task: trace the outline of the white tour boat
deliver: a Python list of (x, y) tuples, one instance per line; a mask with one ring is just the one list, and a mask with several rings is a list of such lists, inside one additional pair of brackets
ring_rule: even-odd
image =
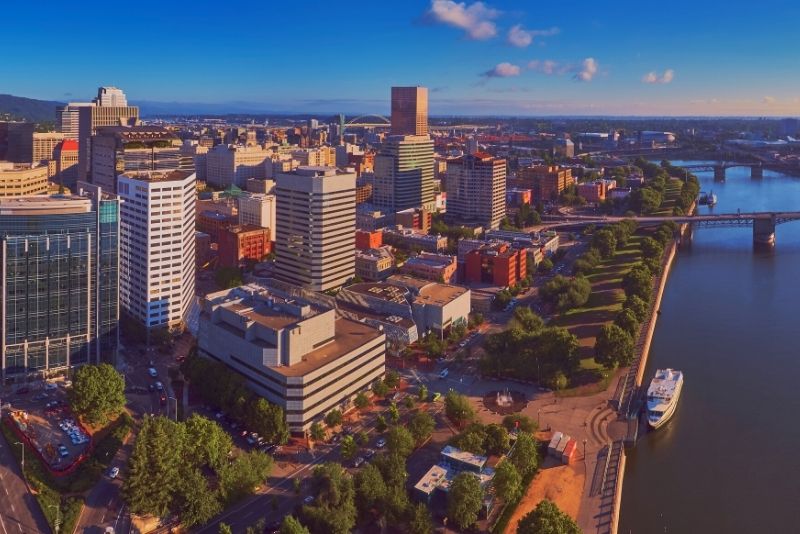
[(659, 369), (656, 373), (648, 388), (647, 395), (647, 410), (648, 422), (651, 427), (656, 429), (667, 423), (674, 413), (679, 399), (683, 384), (683, 372), (672, 369)]

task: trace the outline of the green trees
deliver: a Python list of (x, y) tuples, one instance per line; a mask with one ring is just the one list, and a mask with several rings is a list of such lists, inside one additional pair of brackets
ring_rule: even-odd
[[(168, 513), (180, 515), (183, 525), (190, 526), (206, 522), (228, 505), (250, 493), (265, 479), (272, 466), (271, 457), (259, 452), (244, 453), (230, 462), (227, 457), (232, 445), (230, 437), (214, 422), (193, 414), (185, 423), (177, 423), (162, 417), (145, 417), (129, 460), (128, 474), (123, 483), (123, 495), (132, 512), (139, 514), (151, 514), (161, 517)], [(213, 477), (215, 484), (210, 483)]]
[(456, 447), (479, 455), (490, 454), (500, 455), (506, 453), (510, 447), (510, 437), (507, 430), (503, 426), (496, 424), (483, 425), (477, 422), (473, 422), (462, 432), (452, 438), (451, 443)]
[(449, 490), (447, 497), (447, 516), (461, 529), (466, 529), (470, 527), (477, 521), (482, 502), (482, 491), (477, 476), (469, 472), (462, 472), (454, 478)]
[(386, 384), (382, 379), (378, 378), (373, 382), (372, 386), (372, 390), (374, 394), (378, 397), (384, 397), (388, 394), (389, 390), (388, 386)]
[(646, 301), (636, 295), (630, 295), (623, 304), (623, 309), (631, 310), (639, 322), (643, 322), (647, 318), (648, 310), (648, 306)]
[(412, 517), (409, 524), (409, 530), (411, 534), (432, 534), (434, 530), (433, 522), (430, 511), (426, 505), (422, 503), (418, 503), (413, 508), (412, 513)]
[(535, 472), (538, 467), (538, 455), (536, 443), (530, 434), (521, 432), (518, 436), (512, 455), (510, 456), (510, 460), (516, 468), (519, 473), (523, 478)]
[(522, 478), (517, 469), (511, 461), (507, 460), (499, 464), (495, 470), (495, 475), (492, 482), (497, 495), (506, 503), (514, 501), (520, 497), (522, 492)]
[(532, 421), (529, 417), (519, 413), (504, 416), (502, 423), (505, 428), (509, 431), (514, 431), (515, 429), (521, 432), (530, 433), (536, 431), (536, 423)]
[(390, 388), (395, 388), (399, 385), (400, 381), (400, 377), (398, 372), (394, 370), (390, 370), (386, 372), (384, 380), (385, 384)]
[(386, 430), (388, 427), (385, 418), (382, 414), (379, 414), (376, 418), (376, 422), (375, 427), (378, 432), (382, 432)]
[(593, 234), (591, 243), (593, 248), (597, 249), (601, 257), (605, 259), (608, 259), (613, 257), (617, 249), (617, 239), (614, 232), (609, 228), (604, 228), (597, 231)]
[(435, 422), (432, 416), (427, 411), (421, 410), (415, 413), (411, 418), (407, 426), (416, 443), (420, 444), (430, 437), (435, 427)]
[(644, 258), (652, 258), (660, 260), (663, 255), (664, 251), (664, 246), (658, 241), (650, 237), (646, 237), (641, 241), (641, 245), (642, 253)]
[(314, 422), (310, 428), (310, 435), (312, 440), (319, 442), (325, 440), (325, 430), (322, 424), (318, 422)]
[(544, 258), (537, 267), (538, 272), (543, 273), (548, 273), (552, 270), (554, 266), (553, 261), (549, 258)]
[(352, 459), (358, 451), (358, 446), (352, 436), (348, 436), (343, 437), (341, 444), (341, 455), (343, 459), (348, 460)]
[(526, 332), (531, 333), (537, 333), (542, 331), (545, 326), (544, 320), (528, 307), (521, 306), (514, 309), (513, 320), (514, 324)]
[(354, 483), (358, 508), (362, 516), (366, 516), (371, 509), (380, 505), (386, 497), (387, 491), (386, 484), (380, 471), (374, 464), (368, 464), (357, 472), (354, 478)]
[(466, 396), (460, 394), (451, 389), (445, 396), (445, 412), (448, 418), (455, 424), (460, 426), (474, 419), (475, 413)]
[(193, 389), (208, 403), (224, 410), (231, 416), (259, 433), (263, 438), (282, 444), (287, 442), (289, 433), (283, 410), (278, 406), (270, 403), (247, 388), (242, 377), (230, 370), (222, 363), (199, 357), (195, 355), (188, 358), (181, 366), (181, 371), (191, 383)]
[(341, 425), (343, 421), (343, 417), (342, 412), (338, 409), (333, 409), (326, 414), (324, 420), (326, 425), (330, 428)]
[(623, 308), (618, 314), (615, 319), (615, 324), (630, 335), (633, 339), (637, 336), (640, 328), (640, 323), (634, 311), (628, 308)]
[(402, 426), (393, 426), (389, 432), (386, 440), (389, 452), (406, 458), (413, 450), (415, 445), (415, 440), (410, 431)]
[(126, 403), (124, 392), (124, 378), (110, 364), (80, 366), (74, 373), (72, 387), (69, 393), (69, 402), (74, 412), (91, 424), (102, 424), (121, 413)]
[(542, 384), (553, 384), (560, 373), (569, 378), (579, 367), (578, 342), (576, 337), (565, 329), (558, 327), (545, 327), (540, 330), (526, 331), (516, 325), (508, 330), (487, 336), (484, 345), (485, 352), (479, 363), (482, 373), (503, 376), (512, 376), (523, 379), (535, 380)]
[(567, 515), (559, 510), (553, 502), (546, 499), (539, 503), (535, 509), (522, 518), (518, 524), (517, 531), (518, 534), (580, 534), (581, 530), (573, 520)]
[(355, 493), (353, 481), (341, 465), (334, 463), (326, 463), (315, 468), (312, 480), (313, 491), (317, 498), (312, 505), (302, 506), (302, 518), (313, 533), (349, 534), (355, 525), (357, 513), (355, 503)]
[(418, 398), (420, 402), (424, 402), (428, 400), (428, 389), (426, 385), (422, 383), (419, 387), (418, 392)]
[(355, 407), (359, 409), (363, 409), (369, 406), (370, 402), (368, 397), (365, 392), (361, 391), (357, 395), (354, 400)]
[(653, 288), (652, 279), (652, 275), (649, 269), (642, 264), (637, 264), (623, 277), (623, 288), (627, 296), (635, 295), (645, 301), (649, 301)]
[(395, 402), (392, 402), (390, 406), (388, 411), (389, 413), (389, 417), (392, 423), (395, 424), (399, 421), (400, 415), (399, 410)]
[(565, 311), (583, 305), (588, 301), (591, 291), (591, 284), (584, 276), (577, 276), (571, 279), (560, 275), (557, 275), (542, 286), (540, 293), (545, 300), (554, 304), (561, 311)]
[(309, 530), (304, 526), (300, 523), (301, 522), (292, 515), (288, 515), (284, 517), (284, 518), (280, 528), (280, 534), (310, 534)]
[(614, 324), (607, 325), (602, 326), (599, 334), (596, 339), (595, 350), (595, 360), (606, 368), (611, 369), (619, 365), (624, 366), (628, 365), (632, 362), (634, 355), (634, 343), (629, 333)]

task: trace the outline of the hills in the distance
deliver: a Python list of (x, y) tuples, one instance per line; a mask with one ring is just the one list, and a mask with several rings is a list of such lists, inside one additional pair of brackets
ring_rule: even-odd
[(0, 94), (0, 118), (5, 117), (16, 120), (22, 120), (39, 123), (44, 122), (55, 122), (55, 110), (57, 106), (64, 105), (61, 102), (40, 100), (4, 94)]

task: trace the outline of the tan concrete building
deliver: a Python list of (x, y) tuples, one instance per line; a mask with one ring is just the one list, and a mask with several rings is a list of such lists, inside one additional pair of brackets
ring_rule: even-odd
[(60, 185), (77, 183), (78, 173), (79, 146), (77, 141), (73, 139), (66, 139), (55, 147), (54, 155), (56, 166), (55, 174), (52, 179)]
[(357, 321), (338, 316), (332, 300), (296, 287), (275, 282), (265, 286), (252, 284), (208, 295), (202, 300), (198, 341), (199, 354), (223, 363), (243, 376), (253, 391), (284, 409), (290, 430), (295, 433), (303, 432), (333, 409), (347, 409), (358, 392), (366, 390), (375, 379), (384, 376), (386, 336), (382, 331)]
[(368, 281), (376, 281), (383, 280), (394, 272), (395, 259), (390, 246), (385, 245), (380, 247), (357, 251), (355, 259), (355, 274), (363, 280)]
[(85, 180), (89, 177), (91, 160), (91, 137), (96, 134), (97, 128), (107, 126), (135, 126), (139, 120), (139, 108), (135, 106), (115, 107), (94, 106), (78, 107), (79, 119), (79, 158), (78, 179)]
[(36, 195), (43, 195), (48, 193), (48, 166), (40, 164), (16, 163), (0, 161), (0, 197), (14, 197)]
[(338, 170), (334, 167), (301, 167), (292, 172), (279, 174), (275, 190), (277, 199), (276, 218), (276, 274), (281, 280), (317, 291), (322, 291), (340, 287), (354, 276), (355, 240), (355, 202), (356, 180), (355, 173)]
[(322, 147), (318, 148), (301, 148), (292, 150), (290, 154), (292, 159), (298, 162), (298, 166), (336, 166), (336, 151), (335, 147)]
[(500, 223), (506, 214), (506, 159), (496, 158), (487, 153), (476, 152), (448, 162), (446, 176), (448, 200), (446, 219), (467, 224), (475, 224), (494, 229), (499, 228)]
[(266, 167), (265, 162), (271, 158), (272, 151), (259, 146), (223, 145), (218, 145), (206, 154), (206, 180), (208, 184), (223, 188), (233, 185), (243, 189), (246, 187), (247, 180), (251, 178), (262, 179), (266, 178)]
[(253, 225), (268, 228), (274, 234), (276, 226), (276, 205), (277, 203), (275, 194), (262, 194), (253, 193), (249, 194), (243, 194), (237, 198), (238, 208), (239, 224), (244, 225)]
[(33, 135), (32, 158), (32, 162), (37, 163), (54, 159), (54, 153), (56, 146), (64, 140), (64, 136), (62, 133), (50, 132), (46, 133), (34, 132)]
[(428, 135), (428, 89), (424, 87), (391, 87), (391, 135), (407, 135), (424, 136)]
[(424, 208), (430, 211), (434, 211), (434, 141), (428, 136), (407, 135), (409, 136), (390, 136), (384, 141), (375, 157), (373, 187), (373, 204), (387, 213), (394, 213), (411, 208)]

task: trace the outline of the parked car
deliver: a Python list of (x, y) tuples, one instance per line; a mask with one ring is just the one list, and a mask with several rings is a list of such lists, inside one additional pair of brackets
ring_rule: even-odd
[(303, 500), (304, 504), (309, 505), (314, 502), (315, 497), (311, 495), (307, 495)]
[(108, 473), (109, 478), (114, 479), (118, 476), (119, 472), (119, 468), (115, 466), (110, 469)]
[(353, 467), (356, 468), (360, 467), (365, 461), (366, 460), (362, 457), (358, 457), (354, 459), (353, 463)]
[(157, 377), (158, 375), (158, 374), (157, 370), (153, 367), (149, 367), (147, 371), (150, 376), (153, 377)]
[(376, 442), (376, 446), (377, 448), (381, 448), (385, 447), (386, 443), (386, 440), (383, 438), (379, 438)]
[(163, 385), (160, 381), (156, 381), (154, 385), (156, 390), (160, 392), (161, 391), (163, 391)]
[(373, 449), (366, 449), (364, 453), (364, 458), (368, 460), (372, 458), (375, 454), (377, 452)]
[(442, 379), (446, 378), (447, 377), (449, 373), (449, 369), (445, 368), (439, 374), (439, 378)]
[(49, 391), (57, 389), (57, 384), (52, 382), (46, 382), (44, 388)]

